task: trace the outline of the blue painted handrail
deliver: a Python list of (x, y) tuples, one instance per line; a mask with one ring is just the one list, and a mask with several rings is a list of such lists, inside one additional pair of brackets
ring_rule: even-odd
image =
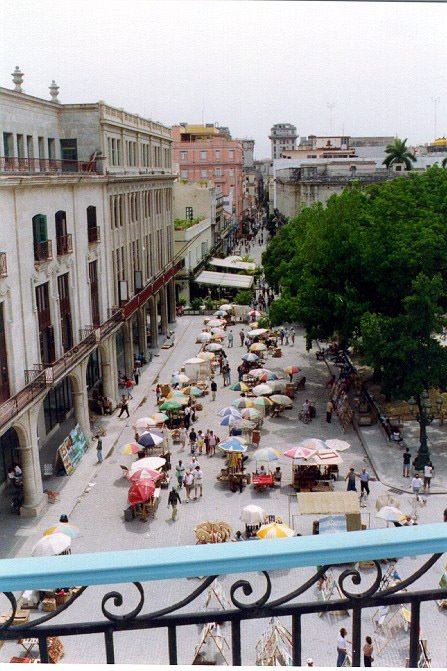
[(235, 574), (253, 571), (348, 563), (362, 560), (434, 554), (447, 552), (447, 523), (407, 527), (378, 529), (322, 536), (308, 536), (283, 539), (207, 545), (155, 548), (140, 550), (97, 553), (41, 558), (17, 558), (0, 560), (0, 592), (45, 588), (55, 588), (68, 585), (86, 585), (108, 584), (214, 575)]

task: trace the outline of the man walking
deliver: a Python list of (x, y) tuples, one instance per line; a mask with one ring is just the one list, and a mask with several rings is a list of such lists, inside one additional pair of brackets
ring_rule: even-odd
[(203, 473), (199, 465), (197, 465), (194, 470), (194, 499), (197, 500), (198, 496), (198, 491), (200, 491), (200, 497), (202, 497), (203, 493)]
[(230, 332), (228, 334), (228, 347), (231, 348), (233, 347), (233, 333), (230, 329)]
[(175, 522), (177, 518), (177, 504), (180, 503), (181, 505), (181, 500), (179, 495), (175, 487), (172, 487), (170, 494), (169, 492), (168, 503), (168, 509), (170, 505), (172, 509), (172, 513), (171, 518)]
[(182, 487), (185, 474), (185, 468), (183, 465), (182, 460), (179, 460), (179, 462), (176, 468), (175, 474), (178, 482), (178, 486), (180, 490)]
[(194, 455), (196, 450), (196, 445), (197, 435), (193, 428), (192, 428), (190, 433), (189, 434), (189, 438), (191, 455)]
[(241, 347), (245, 346), (244, 345), (245, 337), (245, 334), (243, 328), (240, 332), (240, 337)]
[(416, 499), (418, 499), (419, 493), (423, 483), (418, 473), (415, 473), (415, 474), (412, 480), (412, 490), (416, 497)]
[(139, 383), (140, 372), (139, 368), (135, 367), (133, 373), (133, 375), (136, 387)]
[(102, 440), (99, 435), (96, 436), (97, 442), (96, 450), (97, 452), (97, 459), (98, 463), (102, 463), (103, 459), (102, 452)]
[(326, 406), (326, 419), (327, 423), (331, 423), (333, 408), (334, 407), (332, 401), (329, 399)]
[(217, 384), (213, 377), (210, 387), (212, 399), (210, 400), (214, 401), (216, 400)]
[(403, 455), (403, 477), (410, 477), (411, 454), (408, 447), (406, 447), (404, 452)]
[(189, 468), (185, 474), (184, 483), (185, 488), (186, 492), (186, 503), (190, 501), (190, 496), (194, 483), (194, 477)]
[(358, 476), (360, 480), (361, 490), (360, 494), (361, 498), (364, 493), (368, 497), (370, 492), (369, 485), (370, 476), (366, 468), (363, 468)]
[(118, 418), (120, 418), (125, 411), (127, 413), (127, 417), (130, 417), (128, 405), (128, 398), (127, 400), (124, 394), (122, 397), (121, 408)]

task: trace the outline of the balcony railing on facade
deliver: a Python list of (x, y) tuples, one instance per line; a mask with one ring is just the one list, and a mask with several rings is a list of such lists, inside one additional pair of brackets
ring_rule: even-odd
[(0, 157), (0, 174), (4, 173), (9, 174), (51, 174), (74, 173), (97, 173), (97, 164), (95, 160), (91, 161), (64, 160), (60, 159), (43, 158)]
[(7, 257), (6, 252), (0, 252), (0, 278), (5, 278), (8, 276), (7, 263)]
[(34, 255), (35, 263), (44, 263), (49, 261), (53, 259), (52, 246), (52, 241), (50, 240), (39, 242), (34, 242)]
[(65, 234), (67, 235), (60, 236), (56, 238), (57, 252), (57, 256), (61, 256), (73, 253), (72, 238), (72, 234)]
[[(16, 558), (0, 560), (0, 590), (10, 605), (10, 614), (0, 628), (0, 640), (37, 638), (41, 662), (48, 663), (48, 637), (81, 636), (84, 648), (88, 636), (103, 635), (105, 659), (109, 664), (115, 662), (115, 644), (123, 643), (123, 632), (133, 632), (135, 642), (139, 632), (153, 629), (167, 635), (166, 651), (161, 659), (150, 658), (153, 663), (190, 664), (194, 651), (190, 645), (189, 659), (179, 659), (179, 634), (185, 626), (230, 623), (230, 629), (226, 637), (228, 656), (235, 667), (247, 662), (247, 653), (255, 644), (250, 630), (243, 623), (256, 619), (258, 637), (271, 618), (279, 617), (291, 620), (290, 655), (293, 666), (302, 665), (303, 621), (312, 615), (345, 611), (351, 615), (352, 666), (361, 666), (362, 627), (366, 617), (370, 628), (370, 609), (405, 607), (409, 613), (408, 667), (418, 667), (421, 631), (427, 611), (422, 605), (431, 602), (433, 607), (447, 599), (447, 589), (443, 583), (438, 589), (439, 565), (432, 571), (447, 549), (447, 537), (443, 523), (394, 529), (381, 529), (257, 542), (231, 543), (178, 547), (170, 547), (51, 557), (46, 558), (43, 572), (41, 558)], [(41, 614), (24, 624), (12, 624), (19, 605), (15, 595), (22, 590), (47, 590), (62, 585), (81, 585), (57, 611)], [(386, 582), (382, 561), (388, 558), (415, 557), (418, 567), (397, 582)], [(203, 609), (202, 603), (217, 577), (234, 576), (226, 579), (229, 583), (229, 599), (218, 609)], [(331, 568), (337, 572), (337, 597), (322, 601), (315, 597), (315, 587)], [(153, 581), (177, 580), (177, 588), (165, 591), (179, 595), (174, 603), (167, 602), (165, 597), (158, 607), (151, 605), (159, 588)], [(434, 577), (430, 589), (407, 589), (428, 576)], [(134, 648), (127, 643), (119, 652), (120, 661), (128, 661), (125, 656)], [(201, 575), (200, 583), (191, 588), (182, 580)], [(279, 570), (288, 570), (287, 587), (278, 574)], [(87, 614), (102, 611), (102, 616), (93, 622)], [(325, 621), (315, 618), (315, 627), (326, 628)], [(366, 570), (356, 563), (366, 561), (373, 565)], [(119, 588), (104, 587), (119, 584)], [(96, 599), (101, 609), (95, 608)]]
[(88, 240), (89, 244), (99, 243), (101, 239), (100, 236), (100, 227), (96, 226), (94, 227), (89, 227), (88, 230)]

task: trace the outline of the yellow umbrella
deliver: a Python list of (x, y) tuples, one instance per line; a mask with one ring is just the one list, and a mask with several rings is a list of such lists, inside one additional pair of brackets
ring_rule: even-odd
[(261, 343), (255, 343), (250, 346), (250, 351), (252, 352), (265, 351), (267, 348), (265, 344)]
[(44, 530), (43, 536), (47, 536), (51, 535), (55, 533), (61, 533), (73, 539), (79, 536), (80, 531), (78, 527), (70, 523), (59, 523), (52, 526), (45, 531)]
[(271, 538), (286, 538), (290, 537), (295, 536), (295, 531), (286, 525), (277, 523), (270, 523), (262, 526), (257, 533), (257, 536), (262, 539)]

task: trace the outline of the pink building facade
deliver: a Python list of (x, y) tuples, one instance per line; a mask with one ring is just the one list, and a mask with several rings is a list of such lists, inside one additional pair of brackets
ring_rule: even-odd
[(173, 147), (173, 162), (178, 165), (179, 179), (191, 182), (211, 182), (216, 186), (217, 192), (223, 194), (223, 200), (224, 210), (232, 215), (234, 223), (240, 223), (243, 211), (243, 148), (241, 142), (233, 140), (227, 131), (210, 125), (206, 126), (200, 125), (191, 126), (190, 125), (172, 127)]

